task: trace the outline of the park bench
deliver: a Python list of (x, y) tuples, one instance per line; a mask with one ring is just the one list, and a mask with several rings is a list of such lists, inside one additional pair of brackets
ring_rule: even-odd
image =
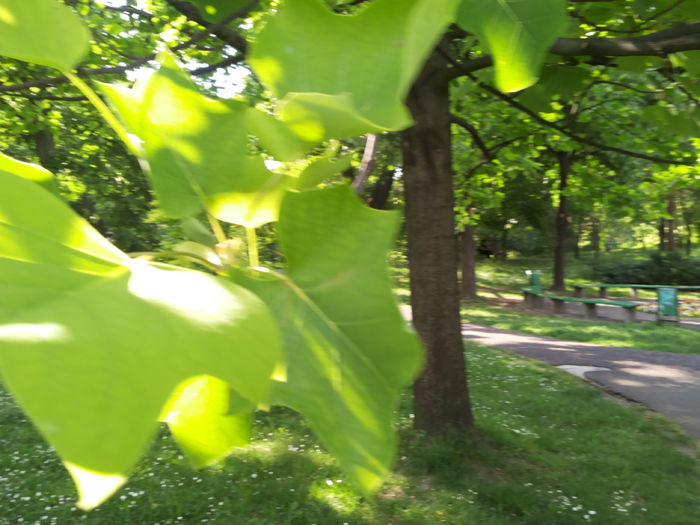
[(523, 288), (524, 298), (526, 305), (532, 308), (538, 308), (542, 306), (542, 299), (549, 299), (553, 305), (553, 310), (555, 314), (566, 314), (566, 302), (585, 304), (585, 317), (588, 319), (597, 319), (597, 305), (604, 305), (615, 306), (623, 308), (625, 313), (624, 318), (625, 322), (633, 322), (636, 318), (636, 309), (639, 304), (635, 302), (610, 300), (601, 298), (587, 298), (557, 295), (545, 292), (541, 288), (530, 286)]
[[(597, 305), (617, 306), (623, 308), (625, 313), (624, 318), (625, 322), (633, 322), (636, 318), (636, 308), (640, 305), (636, 302), (612, 300), (604, 298), (585, 298), (581, 296), (582, 292), (580, 290), (577, 297), (558, 295), (545, 292), (542, 286), (540, 277), (541, 273), (537, 270), (526, 270), (529, 280), (529, 286), (523, 288), (524, 300), (526, 305), (532, 308), (538, 308), (542, 307), (543, 298), (552, 301), (554, 314), (566, 314), (566, 302), (582, 303), (585, 307), (585, 317), (588, 319), (597, 319)], [(606, 284), (598, 284), (589, 286), (598, 286), (609, 287)], [(575, 287), (581, 290), (586, 286)]]

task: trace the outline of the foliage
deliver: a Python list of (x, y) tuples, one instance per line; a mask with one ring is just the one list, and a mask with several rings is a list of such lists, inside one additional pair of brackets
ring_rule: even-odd
[(650, 255), (649, 260), (639, 263), (627, 263), (620, 261), (613, 263), (598, 264), (594, 268), (594, 278), (605, 283), (640, 284), (697, 285), (700, 281), (700, 262), (684, 257), (680, 252), (658, 252)]
[[(112, 127), (151, 178), (164, 211), (174, 217), (190, 217), (205, 209), (216, 234), (218, 255), (209, 246), (190, 243), (188, 256), (219, 275), (212, 275), (128, 258), (54, 197), (34, 183), (17, 177), (31, 168), (8, 160), (0, 181), (5, 197), (0, 206), (5, 231), (2, 254), (5, 294), (14, 304), (3, 312), (1, 364), (4, 379), (74, 477), (81, 494), (80, 507), (96, 507), (124, 482), (153, 432), (157, 417), (168, 423), (177, 442), (196, 467), (213, 463), (247, 440), (250, 411), (271, 401), (299, 409), (345, 467), (351, 480), (367, 491), (376, 489), (394, 458), (395, 440), (391, 420), (399, 388), (414, 376), (420, 360), (418, 341), (405, 327), (391, 294), (384, 261), (396, 224), (392, 215), (363, 209), (348, 188), (313, 189), (320, 180), (268, 172), (260, 155), (249, 154), (248, 133), (253, 131), (270, 154), (283, 161), (296, 159), (319, 140), (346, 133), (333, 129), (311, 138), (241, 102), (216, 101), (202, 96), (166, 54), (160, 70), (132, 89), (114, 85), (102, 87), (124, 122), (120, 123), (86, 83), (69, 71), (86, 49), (85, 31), (77, 31), (64, 47), (53, 42), (23, 50), (20, 35), (51, 31), (44, 17), (29, 18), (10, 0), (2, 4), (4, 25), (13, 28), (0, 43), (0, 52), (60, 68)], [(383, 64), (393, 71), (398, 67), (406, 90), (424, 55), (449, 20), (448, 9), (427, 19), (412, 11), (411, 25), (423, 27), (411, 48), (417, 55), (392, 55)], [(289, 262), (286, 275), (260, 268), (254, 227), (279, 219), (280, 245)], [(217, 218), (248, 229), (248, 266), (240, 265), (237, 240), (229, 239)], [(363, 14), (362, 20), (380, 26), (386, 20), (387, 10)], [(38, 11), (54, 8), (54, 0), (34, 0), (23, 5)], [(59, 378), (36, 390), (34, 377), (51, 373)], [(306, 113), (307, 123), (324, 123), (324, 110)], [(361, 100), (375, 87), (367, 82), (353, 88)], [(325, 64), (310, 66), (308, 77), (323, 77)], [(28, 202), (52, 219), (48, 227), (28, 206)], [(80, 25), (78, 18), (59, 5), (69, 24)], [(339, 161), (321, 170), (328, 175), (344, 166)], [(274, 34), (258, 40), (274, 45)], [(296, 187), (312, 189), (284, 193)]]
[(254, 447), (238, 450), (219, 468), (193, 472), (164, 429), (121, 493), (88, 515), (80, 515), (71, 504), (73, 491), (51, 449), (42, 442), (9, 396), (0, 390), (0, 443), (4, 452), (0, 458), (0, 490), (5, 496), (0, 503), (0, 514), (9, 520), (71, 522), (85, 521), (95, 525), (124, 525), (136, 523), (223, 523), (240, 525), (360, 524), (394, 523), (399, 524), (505, 525), (578, 524), (588, 515), (593, 523), (659, 525), (693, 522), (700, 492), (697, 464), (677, 449), (693, 452), (697, 448), (660, 417), (636, 408), (623, 408), (602, 398), (601, 392), (560, 371), (484, 347), (468, 344), (465, 349), (472, 365), (472, 385), (481, 432), (473, 436), (451, 441), (427, 439), (410, 432), (411, 415), (408, 391), (396, 419), (403, 437), (397, 468), (374, 498), (366, 498), (351, 485), (332, 457), (322, 449), (305, 420), (292, 411), (280, 407), (255, 414)]

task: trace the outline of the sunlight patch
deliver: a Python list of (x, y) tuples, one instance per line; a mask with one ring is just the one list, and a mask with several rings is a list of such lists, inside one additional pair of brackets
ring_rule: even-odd
[(126, 481), (127, 477), (117, 474), (107, 474), (90, 471), (69, 462), (63, 462), (74, 481), (78, 489), (79, 495), (79, 500), (76, 505), (82, 510), (88, 511), (93, 509), (102, 503), (118, 490)]

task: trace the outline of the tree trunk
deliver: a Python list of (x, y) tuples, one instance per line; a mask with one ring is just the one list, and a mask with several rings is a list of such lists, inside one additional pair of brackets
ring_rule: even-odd
[(504, 224), (501, 230), (498, 243), (499, 245), (496, 258), (500, 261), (506, 261), (507, 257), (507, 253), (508, 231), (507, 224)]
[(572, 160), (572, 156), (570, 152), (555, 151), (559, 165), (559, 191), (560, 189), (559, 202), (555, 224), (555, 239), (554, 256), (553, 279), (552, 290), (563, 290), (565, 286), (565, 265), (569, 225), (568, 208), (568, 197), (565, 195), (568, 184), (568, 179), (571, 168)]
[(591, 234), (591, 242), (594, 254), (594, 261), (597, 263), (600, 257), (600, 222), (598, 218), (594, 216), (592, 219)]
[(659, 251), (665, 251), (667, 247), (666, 236), (666, 219), (661, 218), (659, 224), (658, 228), (659, 240)]
[(668, 203), (668, 212), (671, 218), (667, 220), (667, 249), (671, 252), (675, 252), (677, 248), (676, 235), (676, 202), (675, 193), (672, 192), (669, 196)]
[(39, 157), (40, 164), (45, 168), (54, 171), (53, 161), (52, 163), (55, 145), (53, 136), (49, 128), (44, 128), (34, 133), (37, 156)]
[(388, 200), (390, 195), (394, 180), (394, 172), (390, 170), (384, 170), (372, 189), (371, 195), (367, 202), (368, 206), (375, 209), (387, 209)]
[(351, 184), (356, 193), (361, 194), (364, 190), (367, 181), (374, 166), (378, 138), (376, 134), (371, 133), (366, 136), (365, 147), (359, 171)]
[(461, 266), (462, 268), (461, 276), (462, 282), (462, 298), (469, 300), (476, 299), (477, 295), (476, 282), (476, 251), (474, 235), (476, 228), (472, 225), (467, 225), (461, 234), (462, 262)]
[(452, 182), (450, 112), (450, 103), (445, 60), (435, 52), (428, 60), (406, 100), (416, 124), (402, 134), (402, 146), (404, 161), (404, 182), (413, 322), (425, 345), (427, 354), (425, 368), (414, 384), (414, 399), (415, 427), (433, 435), (470, 427), (473, 422), (468, 392), (459, 307), (459, 289), (457, 275), (457, 252), (455, 240), (454, 197)]
[(575, 235), (573, 241), (573, 250), (574, 256), (577, 260), (581, 259), (581, 255), (580, 242), (582, 235), (584, 219), (579, 219), (577, 226)]

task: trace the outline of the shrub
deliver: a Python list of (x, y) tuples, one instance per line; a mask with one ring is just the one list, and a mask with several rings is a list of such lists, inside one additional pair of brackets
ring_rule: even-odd
[(651, 255), (649, 260), (641, 263), (600, 263), (594, 267), (594, 279), (604, 283), (649, 284), (700, 285), (700, 262), (685, 258), (677, 252), (658, 252)]

